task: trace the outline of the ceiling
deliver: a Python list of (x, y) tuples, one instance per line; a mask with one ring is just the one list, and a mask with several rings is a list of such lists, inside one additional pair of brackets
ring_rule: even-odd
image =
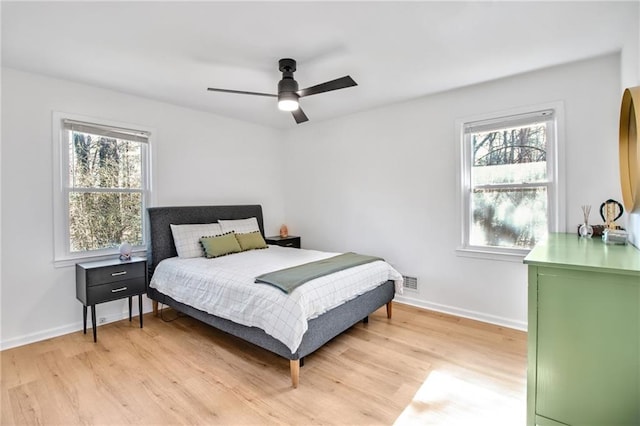
[(638, 2), (507, 2), (501, 1), (475, 2), (362, 2), (186, 2), (2, 2), (2, 66), (9, 67), (93, 85), (277, 128), (291, 128), (297, 126), (289, 113), (278, 111), (274, 98), (207, 92), (207, 87), (274, 93), (281, 75), (276, 64), (279, 58), (292, 57), (299, 63), (295, 77), (301, 88), (351, 74), (359, 86), (301, 99), (301, 103), (310, 120), (300, 126), (439, 92), (621, 50), (630, 37), (638, 39)]

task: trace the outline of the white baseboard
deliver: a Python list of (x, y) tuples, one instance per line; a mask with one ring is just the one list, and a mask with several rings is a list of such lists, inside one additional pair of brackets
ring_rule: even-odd
[[(406, 295), (394, 297), (394, 302), (401, 303), (426, 309), (480, 321), (523, 331), (527, 331), (527, 323), (524, 322), (460, 308), (426, 301), (409, 297)], [(0, 350), (3, 350), (25, 345), (36, 342), (82, 330), (82, 322), (75, 323), (13, 338), (0, 341)], [(127, 310), (117, 314), (112, 314), (105, 317), (106, 321), (102, 325), (128, 318), (129, 314)], [(90, 334), (91, 322), (89, 319), (87, 326), (87, 333)], [(151, 308), (143, 309), (144, 313), (151, 312)]]
[[(78, 322), (33, 333), (5, 340), (0, 341), (0, 350), (4, 350), (33, 343), (44, 340), (83, 330), (83, 322)], [(105, 322), (98, 325), (98, 327), (109, 323), (129, 318), (129, 314), (128, 309), (123, 312), (104, 316), (103, 314), (99, 317), (105, 318)], [(90, 314), (87, 323), (87, 335), (92, 334)], [(151, 309), (143, 309), (143, 313), (151, 312)], [(137, 309), (135, 311), (137, 314)]]
[(527, 322), (497, 316), (452, 306), (444, 305), (410, 297), (406, 294), (401, 296), (397, 295), (394, 299), (394, 302), (401, 303), (438, 312), (475, 320), (501, 326), (523, 331), (527, 331)]

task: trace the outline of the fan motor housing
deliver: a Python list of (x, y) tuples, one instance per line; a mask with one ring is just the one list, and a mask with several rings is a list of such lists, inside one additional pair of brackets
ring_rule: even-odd
[(278, 94), (287, 93), (296, 93), (299, 89), (298, 83), (293, 79), (293, 74), (296, 70), (296, 60), (289, 58), (284, 58), (279, 60), (279, 69), (282, 73), (282, 80), (279, 81), (278, 86)]

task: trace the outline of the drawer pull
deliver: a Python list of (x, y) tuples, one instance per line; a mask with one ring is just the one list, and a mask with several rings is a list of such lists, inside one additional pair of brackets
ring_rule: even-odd
[(111, 292), (114, 293), (115, 293), (127, 290), (127, 286), (116, 289), (112, 289)]
[(119, 272), (115, 272), (110, 275), (114, 277), (117, 276), (126, 275), (127, 271), (123, 271)]
[(285, 246), (287, 247), (291, 247), (295, 244), (291, 243), (286, 243)]

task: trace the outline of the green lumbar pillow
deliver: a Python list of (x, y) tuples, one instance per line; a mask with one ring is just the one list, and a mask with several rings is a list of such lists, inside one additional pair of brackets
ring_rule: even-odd
[(268, 247), (265, 241), (260, 232), (248, 232), (250, 233), (234, 234), (240, 246), (243, 251), (255, 249), (263, 249)]
[(233, 232), (217, 236), (204, 236), (199, 239), (207, 258), (213, 258), (223, 256), (228, 254), (235, 253), (242, 251), (240, 245)]

